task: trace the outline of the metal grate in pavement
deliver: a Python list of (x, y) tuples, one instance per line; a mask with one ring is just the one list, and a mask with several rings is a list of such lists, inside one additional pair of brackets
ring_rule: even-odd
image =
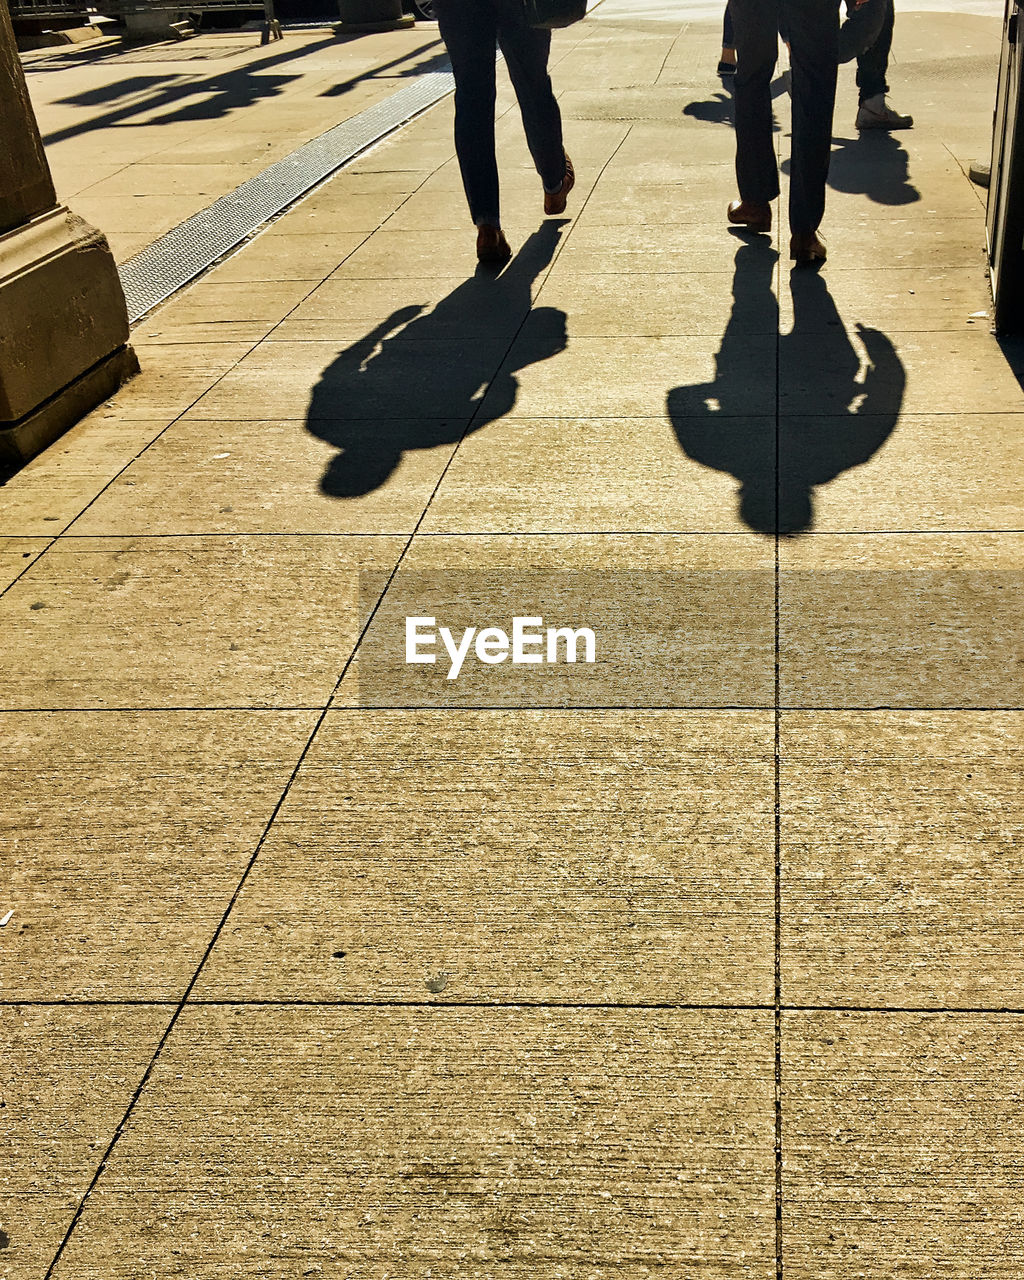
[(169, 46), (151, 46), (142, 49), (120, 50), (108, 59), (119, 64), (132, 63), (183, 62), (221, 60), (252, 52), (255, 44), (250, 38), (249, 42), (217, 47), (197, 48), (190, 46), (189, 42), (176, 43)]
[(118, 268), (132, 323), (223, 257), (265, 223), (359, 154), (453, 91), (455, 82), (449, 70), (427, 72), (384, 100), (322, 134), (167, 233)]

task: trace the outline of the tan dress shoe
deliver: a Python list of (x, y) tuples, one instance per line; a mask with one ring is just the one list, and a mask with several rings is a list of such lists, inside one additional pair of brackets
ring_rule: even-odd
[(727, 216), (730, 223), (741, 225), (754, 232), (770, 232), (772, 223), (772, 210), (770, 204), (763, 204), (750, 201), (739, 200), (731, 202), (727, 210)]
[(570, 158), (565, 153), (565, 173), (560, 187), (554, 192), (544, 192), (544, 211), (547, 216), (561, 214), (566, 208), (567, 198), (575, 183), (574, 169)]

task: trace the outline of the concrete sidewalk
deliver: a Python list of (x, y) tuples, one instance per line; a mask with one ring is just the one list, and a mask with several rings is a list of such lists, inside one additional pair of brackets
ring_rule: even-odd
[[(824, 271), (791, 275), (780, 237), (740, 237), (725, 226), (734, 148), (713, 23), (638, 21), (608, 4), (556, 39), (555, 74), (579, 181), (565, 219), (546, 220), (507, 88), (501, 91), (505, 224), (518, 256), (500, 277), (478, 276), (452, 144), (450, 99), (362, 157), (136, 330), (142, 375), (0, 490), (7, 855), (3, 968), (6, 1277), (512, 1278), (1019, 1279), (1024, 1252), (1020, 827), (1021, 392), (1017, 354), (989, 334), (982, 202), (963, 170), (988, 151), (1000, 24), (990, 18), (914, 13), (898, 17), (892, 98), (918, 122), (908, 134), (857, 138), (849, 68), (840, 89)], [(449, 688), (442, 668), (386, 666), (410, 612), (484, 627), (536, 609), (565, 624), (596, 619), (616, 658), (592, 669), (481, 667)], [(247, 107), (218, 125), (223, 145), (249, 131)], [(775, 102), (786, 154), (788, 98)]]

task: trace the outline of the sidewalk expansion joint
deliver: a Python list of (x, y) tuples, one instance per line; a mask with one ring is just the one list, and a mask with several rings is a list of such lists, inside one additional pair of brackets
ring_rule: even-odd
[(451, 70), (429, 71), (383, 100), (330, 129), (169, 231), (119, 268), (131, 324), (139, 320), (161, 302), (222, 259), (275, 216), (376, 143), (447, 96), (455, 88)]
[[(276, 714), (321, 712), (378, 715), (382, 713), (453, 714), (469, 712), (560, 714), (580, 715), (619, 712), (635, 715), (691, 713), (755, 713), (772, 715), (775, 710), (770, 702), (739, 704), (703, 703), (642, 704), (636, 702), (599, 704), (559, 704), (494, 702), (438, 704), (434, 703), (388, 704), (381, 703), (335, 704), (329, 701), (325, 703), (293, 704), (231, 704), (147, 705), (0, 706), (0, 716), (88, 714), (92, 715), (262, 713)], [(1017, 705), (983, 705), (909, 704), (873, 704), (813, 705), (783, 704), (778, 710), (779, 715), (913, 714), (1024, 714), (1024, 709)]]
[[(507, 1010), (513, 1009), (608, 1010), (647, 1012), (747, 1012), (773, 1014), (776, 1010), (774, 1003), (626, 1002), (605, 1002), (522, 1000), (471, 1000), (461, 1001), (271, 998), (191, 997), (182, 1008), (289, 1008), (342, 1010), (347, 1009), (429, 1009), (435, 1011), (450, 1009)], [(1024, 1008), (1008, 1006), (853, 1005), (852, 1004), (782, 1004), (777, 1011), (783, 1015), (834, 1014), (896, 1017), (907, 1016), (960, 1017), (994, 1016), (1024, 1017)], [(49, 998), (14, 997), (0, 1000), (1, 1009), (58, 1008), (179, 1008), (180, 1001), (175, 998), (91, 998), (87, 997)]]

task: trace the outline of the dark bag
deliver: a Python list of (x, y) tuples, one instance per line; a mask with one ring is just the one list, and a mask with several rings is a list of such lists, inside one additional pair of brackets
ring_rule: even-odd
[(533, 28), (552, 29), (566, 27), (584, 18), (587, 11), (587, 0), (523, 0), (527, 24)]

